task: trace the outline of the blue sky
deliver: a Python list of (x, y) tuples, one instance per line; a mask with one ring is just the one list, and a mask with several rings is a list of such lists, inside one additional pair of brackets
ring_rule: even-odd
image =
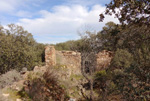
[(112, 16), (106, 16), (106, 18), (103, 22), (99, 22), (99, 14), (105, 10), (105, 4), (110, 2), (110, 0), (0, 0), (0, 21), (1, 25), (5, 26), (8, 24), (12, 23), (17, 24), (23, 26), (27, 31), (32, 33), (37, 42), (44, 43), (56, 43), (63, 42), (69, 40), (75, 40), (79, 38), (78, 32), (84, 29), (86, 25), (87, 26), (90, 26), (91, 30), (96, 31), (100, 31), (103, 26), (104, 26), (106, 22), (111, 21), (118, 23), (118, 20), (116, 19)]

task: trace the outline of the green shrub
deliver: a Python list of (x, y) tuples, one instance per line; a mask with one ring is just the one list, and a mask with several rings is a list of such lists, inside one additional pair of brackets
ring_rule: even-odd
[(113, 91), (115, 89), (115, 85), (112, 81), (111, 78), (112, 80), (112, 73), (110, 71), (102, 70), (103, 71), (96, 72), (95, 76), (94, 77), (94, 83), (95, 81), (94, 86), (94, 90), (99, 94), (99, 98), (98, 99), (102, 101), (106, 100), (108, 95), (109, 95), (109, 93)]
[(106, 80), (108, 76), (106, 72), (106, 70), (101, 70), (103, 71), (96, 72), (95, 79), (96, 80), (101, 80), (99, 81), (103, 80), (102, 81)]
[(78, 74), (79, 75), (75, 74), (73, 74), (69, 77), (72, 79), (74, 79), (78, 80), (83, 79), (83, 76)]
[(131, 64), (133, 60), (132, 54), (131, 54), (126, 50), (121, 49), (117, 49), (117, 51), (116, 51), (112, 61), (112, 64), (110, 64), (114, 67), (121, 68), (125, 68), (130, 67)]
[(31, 69), (36, 65), (40, 63), (44, 62), (44, 47), (46, 47), (42, 44), (37, 43), (33, 38), (32, 34), (23, 29), (23, 27), (17, 25), (11, 24), (9, 26), (8, 24), (8, 29), (0, 29), (0, 54), (0, 73), (4, 73), (12, 69), (20, 70), (24, 67)]
[(12, 84), (17, 81), (21, 80), (21, 76), (20, 73), (15, 70), (12, 70), (0, 76), (0, 88), (4, 88), (4, 87)]
[(40, 77), (36, 76), (36, 77), (29, 80), (30, 84), (28, 85), (27, 86), (29, 90), (28, 92), (27, 92), (31, 99), (33, 99), (33, 101), (49, 101), (53, 100), (58, 101), (65, 100), (66, 94), (65, 90), (59, 85), (58, 80), (56, 76), (52, 70), (48, 69), (41, 77), (39, 76)]
[(132, 73), (126, 71), (116, 70), (114, 72), (113, 80), (114, 82), (117, 86), (118, 91), (120, 91), (120, 92), (124, 97), (124, 98), (129, 100), (132, 101), (149, 101), (150, 99), (150, 86), (149, 82), (145, 82), (140, 80), (139, 79), (137, 76)]

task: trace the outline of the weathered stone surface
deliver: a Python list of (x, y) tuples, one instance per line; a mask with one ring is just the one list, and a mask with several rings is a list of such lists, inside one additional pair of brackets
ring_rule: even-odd
[(20, 99), (16, 99), (16, 101), (23, 101)]
[(67, 101), (76, 101), (76, 99), (72, 98), (71, 98)]
[(24, 74), (27, 72), (27, 68), (25, 67), (23, 67), (21, 72), (19, 73)]
[(42, 67), (36, 66), (35, 66), (33, 70), (35, 72), (43, 73), (46, 72), (47, 67), (45, 66), (40, 66)]
[(102, 70), (108, 68), (108, 66), (109, 66), (112, 59), (112, 52), (104, 50), (104, 51), (98, 53), (97, 56), (97, 61), (96, 59), (97, 63), (97, 68), (98, 70)]
[(46, 66), (52, 66), (56, 65), (56, 57), (55, 50), (54, 46), (47, 46), (45, 49), (45, 58)]
[(5, 97), (7, 97), (11, 94), (6, 94), (4, 93), (2, 95)]
[[(54, 66), (55, 64), (64, 65), (68, 67), (69, 68), (75, 68), (79, 70), (80, 70), (81, 64), (81, 53), (73, 51), (55, 51), (55, 48), (52, 46), (47, 46), (45, 50), (45, 58), (46, 66)], [(94, 64), (94, 66), (95, 66), (97, 70), (101, 70), (106, 69), (109, 65), (112, 59), (112, 52), (104, 50), (104, 51), (97, 53), (99, 54), (95, 54), (93, 55), (97, 57), (95, 58), (87, 53), (89, 57), (89, 60), (86, 61), (89, 62), (90, 65)]]
[(72, 67), (80, 68), (81, 66), (81, 56), (79, 52), (69, 51), (56, 51), (56, 56), (57, 64), (59, 64), (66, 65), (66, 66), (71, 68)]

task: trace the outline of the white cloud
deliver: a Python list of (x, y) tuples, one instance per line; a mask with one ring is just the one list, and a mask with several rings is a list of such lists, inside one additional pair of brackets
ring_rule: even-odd
[(0, 0), (0, 12), (11, 13), (15, 13), (15, 12), (19, 10), (17, 9), (21, 9), (28, 6), (26, 5), (29, 4), (29, 1), (31, 2), (34, 0)]
[[(21, 18), (17, 24), (21, 25), (35, 36), (40, 36), (45, 37), (45, 39), (43, 39), (44, 44), (45, 42), (49, 43), (52, 36), (55, 36), (55, 39), (57, 39), (57, 42), (56, 40), (52, 40), (51, 43), (66, 41), (66, 40), (73, 39), (78, 37), (77, 32), (78, 29), (85, 25), (89, 25), (97, 31), (101, 30), (101, 29), (105, 24), (106, 22), (111, 21), (118, 23), (118, 20), (113, 17), (107, 16), (106, 17), (104, 21), (105, 22), (99, 22), (99, 14), (103, 12), (105, 9), (105, 7), (98, 5), (93, 6), (89, 11), (89, 8), (79, 5), (73, 5), (71, 6), (55, 6), (51, 12), (44, 10), (42, 10), (39, 12), (41, 16), (40, 18), (32, 19), (28, 19), (26, 18), (22, 19)], [(41, 37), (37, 37), (37, 42), (39, 39), (41, 43), (43, 41), (39, 38)], [(48, 39), (46, 38), (50, 37), (50, 39)], [(73, 36), (72, 38), (70, 37)]]
[(16, 5), (10, 0), (0, 0), (0, 12), (9, 12), (15, 9), (14, 6)]
[(37, 7), (42, 3), (46, 1), (44, 0), (40, 1), (42, 0), (0, 0), (0, 13), (4, 13), (10, 15), (21, 17), (24, 15), (28, 14), (29, 13), (29, 9), (30, 11), (33, 7)]

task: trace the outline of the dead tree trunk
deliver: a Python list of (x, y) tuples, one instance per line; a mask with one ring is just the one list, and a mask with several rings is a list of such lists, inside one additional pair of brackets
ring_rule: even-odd
[(82, 74), (88, 82), (89, 84), (90, 93), (89, 96), (85, 97), (89, 99), (87, 100), (94, 101), (94, 94), (93, 90), (94, 82), (93, 78), (95, 70), (96, 65), (95, 64), (95, 55), (96, 54), (92, 53), (88, 52), (90, 53), (82, 53), (81, 56), (81, 72)]

